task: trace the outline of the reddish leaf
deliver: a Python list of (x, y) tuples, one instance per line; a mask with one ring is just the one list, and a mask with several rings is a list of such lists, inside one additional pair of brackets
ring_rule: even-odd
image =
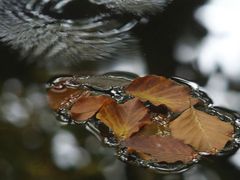
[(159, 162), (174, 163), (178, 161), (185, 163), (191, 162), (194, 158), (196, 158), (197, 154), (191, 147), (185, 144), (181, 141), (173, 138), (169, 136), (164, 137), (156, 136), (135, 136), (123, 142), (123, 145), (127, 147), (129, 151), (133, 151), (138, 152), (140, 156), (146, 160), (151, 160)]
[(158, 106), (164, 104), (174, 112), (181, 112), (185, 110), (191, 106), (190, 103), (193, 105), (196, 104), (199, 100), (195, 98), (194, 98), (190, 95), (191, 91), (191, 90), (188, 86), (182, 85), (174, 81), (161, 76), (158, 76), (151, 75), (147, 76), (135, 79), (126, 89), (126, 92), (134, 96), (139, 98), (143, 101), (149, 101), (156, 106)]
[(113, 102), (109, 104), (103, 106), (99, 112), (96, 117), (110, 128), (111, 128), (116, 136), (120, 139), (124, 139), (128, 138), (134, 133), (138, 132), (140, 128), (144, 126), (145, 125), (150, 123), (150, 118), (148, 114), (148, 109), (144, 107), (144, 106), (141, 101), (135, 98), (135, 99), (130, 100), (123, 104), (118, 104), (115, 102)]
[(83, 121), (87, 120), (95, 115), (100, 108), (106, 103), (109, 103), (113, 101), (110, 97), (102, 95), (98, 96), (94, 96), (86, 95), (88, 96), (83, 96), (77, 100), (77, 101), (72, 107), (70, 111), (71, 112), (71, 116), (74, 120), (79, 121)]
[(232, 125), (230, 123), (224, 122), (220, 120), (215, 116), (210, 115), (204, 112), (198, 110), (192, 107), (183, 113), (175, 120), (170, 123), (170, 127), (172, 136), (178, 139), (182, 140), (187, 144), (192, 145), (196, 150), (204, 152), (215, 153), (223, 149), (227, 142), (230, 140), (234, 130)]
[(58, 109), (71, 99), (75, 97), (79, 97), (82, 93), (84, 91), (78, 90), (80, 89), (76, 89), (63, 87), (61, 88), (52, 88), (48, 90), (48, 101), (50, 108), (54, 109), (52, 110), (56, 110)]

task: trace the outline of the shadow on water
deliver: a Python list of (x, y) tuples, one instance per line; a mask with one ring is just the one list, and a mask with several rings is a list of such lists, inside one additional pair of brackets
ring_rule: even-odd
[[(118, 11), (114, 13), (114, 19), (119, 19), (115, 22), (110, 18), (111, 23), (117, 28), (124, 26), (130, 20), (139, 20), (140, 22), (132, 27), (120, 37), (113, 35), (110, 39), (124, 40), (124, 44), (117, 44), (113, 47), (107, 45), (107, 55), (102, 57), (95, 61), (85, 61), (81, 56), (85, 50), (73, 51), (74, 56), (58, 56), (47, 59), (43, 56), (22, 55), (24, 50), (12, 48), (13, 43), (0, 42), (0, 75), (1, 80), (0, 99), (0, 179), (90, 179), (104, 179), (109, 180), (113, 177), (117, 180), (137, 179), (141, 180), (145, 179), (152, 180), (158, 179), (169, 180), (203, 180), (236, 179), (240, 174), (240, 160), (239, 153), (225, 157), (209, 158), (183, 174), (177, 175), (161, 175), (150, 171), (124, 164), (115, 159), (113, 150), (103, 146), (88, 132), (80, 127), (71, 125), (62, 127), (55, 119), (54, 115), (47, 107), (44, 83), (53, 76), (61, 74), (97, 74), (112, 71), (128, 71), (142, 75), (151, 73), (168, 76), (179, 76), (196, 82), (201, 85), (204, 89), (213, 99), (216, 105), (223, 106), (238, 111), (240, 108), (239, 81), (226, 75), (217, 64), (213, 73), (204, 73), (198, 68), (197, 55), (193, 57), (193, 61), (184, 62), (180, 60), (176, 48), (182, 41), (191, 42), (195, 48), (208, 34), (208, 29), (202, 25), (194, 17), (197, 8), (209, 2), (201, 1), (182, 0), (174, 2), (167, 7), (163, 12), (143, 18), (133, 15), (122, 16)], [(65, 8), (64, 17), (58, 13), (44, 13), (57, 20), (66, 18), (75, 19), (96, 16), (100, 13), (104, 13), (110, 11), (104, 7), (95, 11), (93, 5), (90, 14), (85, 8), (81, 10), (87, 14), (86, 16), (80, 14), (72, 5)], [(54, 63), (56, 59), (70, 58), (74, 59), (76, 54), (84, 61), (61, 65), (48, 64), (48, 60), (52, 59)], [(103, 30), (112, 32), (109, 26), (102, 26)], [(190, 56), (194, 51), (183, 51)], [(35, 50), (39, 47), (37, 40), (34, 45)], [(74, 31), (74, 36), (83, 37), (78, 34)], [(85, 57), (95, 58), (96, 54)], [(90, 32), (98, 32), (93, 27)], [(103, 37), (99, 37), (98, 41), (104, 41)], [(26, 51), (31, 54), (32, 47)], [(39, 66), (36, 61), (44, 62)], [(65, 42), (64, 37), (60, 37), (61, 41)], [(88, 36), (87, 41), (93, 41)], [(56, 32), (55, 25), (52, 32)], [(67, 33), (71, 34), (71, 27)], [(29, 58), (34, 62), (29, 63)], [(65, 49), (59, 51), (65, 53)], [(49, 53), (49, 49), (43, 52)]]

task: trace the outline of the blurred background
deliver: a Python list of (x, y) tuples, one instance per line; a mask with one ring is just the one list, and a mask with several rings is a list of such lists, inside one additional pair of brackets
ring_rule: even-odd
[[(59, 52), (65, 56), (57, 56), (58, 61), (66, 61), (70, 59), (71, 63), (50, 63), (51, 58), (42, 57), (40, 52), (38, 57), (22, 55), (21, 51), (24, 46), (31, 46), (25, 38), (27, 44), (21, 43), (21, 48), (12, 48), (15, 42), (18, 47), (17, 38), (11, 39), (12, 43), (0, 42), (0, 157), (0, 179), (6, 180), (17, 179), (61, 179), (102, 180), (128, 180), (133, 179), (148, 180), (236, 180), (240, 175), (240, 151), (225, 157), (206, 158), (185, 173), (175, 175), (171, 174), (165, 175), (124, 164), (115, 158), (113, 149), (105, 147), (92, 135), (80, 126), (61, 126), (56, 120), (52, 111), (48, 109), (44, 84), (53, 76), (64, 74), (99, 74), (112, 71), (129, 71), (140, 75), (151, 74), (156, 74), (170, 77), (177, 76), (196, 82), (207, 92), (217, 106), (222, 106), (240, 112), (240, 23), (238, 19), (240, 15), (240, 0), (200, 0), (196, 1), (190, 0), (176, 0), (165, 8), (165, 10), (155, 14), (134, 18), (129, 15), (111, 15), (117, 19), (113, 29), (120, 24), (128, 24), (124, 28), (132, 27), (125, 31), (120, 29), (121, 33), (116, 33), (110, 40), (120, 40), (121, 44), (107, 46), (101, 52), (107, 51), (107, 55), (95, 60), (94, 52), (87, 49), (71, 52), (77, 52), (81, 61), (72, 62), (73, 57), (68, 55), (68, 51), (64, 49)], [(70, 6), (61, 12), (62, 16), (56, 16), (59, 14), (51, 14), (54, 18), (63, 19), (74, 19), (94, 16), (107, 10), (98, 10), (91, 8), (87, 11), (89, 4), (84, 1), (80, 1), (81, 9), (85, 14), (81, 14), (77, 11), (71, 14)], [(85, 52), (91, 61), (87, 61), (83, 57)], [(9, 37), (13, 33), (9, 29)], [(19, 36), (24, 32), (19, 32)]]

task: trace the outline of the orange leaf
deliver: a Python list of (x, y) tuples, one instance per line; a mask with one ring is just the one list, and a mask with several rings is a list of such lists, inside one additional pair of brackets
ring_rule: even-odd
[(182, 85), (174, 81), (161, 76), (158, 76), (151, 75), (147, 76), (135, 79), (126, 89), (126, 92), (134, 96), (139, 98), (144, 101), (149, 101), (156, 106), (162, 105), (163, 104), (165, 105), (173, 111), (176, 112), (181, 112), (185, 110), (191, 106), (190, 103), (193, 105), (197, 103), (199, 100), (195, 98), (194, 98), (190, 95), (191, 91), (191, 90), (188, 86)]
[(170, 131), (169, 128), (163, 125), (158, 124), (160, 123), (153, 122), (152, 123), (145, 126), (138, 132), (137, 131), (136, 136), (148, 136), (155, 135), (164, 136), (168, 136), (170, 135)]
[(197, 155), (197, 153), (189, 146), (185, 144), (181, 141), (173, 138), (169, 136), (164, 137), (156, 136), (135, 136), (123, 142), (124, 146), (128, 147), (129, 151), (136, 151), (140, 156), (146, 160), (151, 160), (159, 162), (176, 163), (174, 162), (180, 161), (186, 163), (191, 162)]
[(78, 89), (69, 88), (65, 87), (61, 88), (50, 88), (48, 91), (48, 101), (50, 108), (54, 109), (52, 110), (57, 110), (69, 100), (74, 97), (80, 96), (82, 93), (82, 91)]
[(150, 118), (148, 114), (148, 110), (142, 103), (142, 102), (135, 98), (135, 99), (130, 100), (123, 104), (118, 104), (115, 102), (105, 105), (102, 107), (96, 117), (110, 128), (112, 129), (114, 133), (118, 138), (123, 139), (129, 138), (132, 134), (138, 132), (140, 128), (144, 126), (145, 125), (150, 123)]
[(233, 126), (229, 123), (221, 121), (215, 116), (210, 115), (204, 112), (198, 110), (192, 107), (184, 112), (175, 120), (170, 123), (170, 127), (172, 136), (178, 139), (182, 140), (187, 144), (191, 145), (197, 150), (202, 152), (215, 153), (223, 149), (227, 142), (230, 140), (234, 130)]
[(79, 98), (75, 104), (74, 104), (70, 110), (72, 118), (77, 121), (83, 121), (87, 120), (95, 115), (100, 108), (106, 103), (112, 102), (113, 101), (110, 97), (102, 95), (98, 96), (92, 96), (86, 95), (88, 96), (83, 96)]

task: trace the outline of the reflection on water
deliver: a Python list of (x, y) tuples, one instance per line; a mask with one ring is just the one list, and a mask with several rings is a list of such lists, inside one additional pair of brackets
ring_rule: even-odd
[(90, 1), (99, 5), (104, 5), (108, 8), (114, 11), (116, 11), (120, 13), (125, 13), (123, 12), (131, 13), (137, 15), (142, 15), (146, 13), (154, 14), (160, 10), (164, 10), (163, 9), (166, 5), (172, 1), (173, 0), (140, 0), (136, 1), (132, 0), (90, 0)]
[[(226, 77), (222, 74), (218, 73), (214, 74), (209, 78), (209, 79), (205, 87), (209, 94), (215, 101), (214, 101), (216, 105), (221, 106), (226, 106), (237, 111), (239, 111), (240, 109), (240, 103), (239, 105), (240, 98), (240, 94), (238, 91), (232, 90), (229, 87), (229, 82)], [(217, 90), (216, 88), (217, 86)]]
[[(109, 58), (116, 54), (116, 50), (122, 49), (126, 48), (126, 44), (130, 44), (134, 42), (134, 38), (127, 32), (130, 30), (136, 25), (137, 21), (133, 18), (129, 18), (125, 20), (114, 18), (102, 7), (92, 4), (86, 0), (82, 1), (55, 1), (33, 0), (29, 1), (25, 0), (0, 0), (0, 33), (1, 41), (5, 42), (14, 48), (19, 49), (24, 57), (39, 58), (44, 58), (48, 61), (53, 60), (57, 60), (53, 63), (60, 62), (63, 64), (69, 64), (70, 62), (82, 60), (92, 60)], [(81, 15), (84, 8), (90, 8), (93, 12), (86, 16)]]
[[(1, 39), (0, 50), (1, 67), (0, 98), (0, 179), (111, 179), (117, 177), (122, 180), (133, 179), (144, 180), (148, 179), (179, 180), (220, 180), (234, 180), (240, 175), (239, 166), (239, 152), (232, 156), (207, 161), (181, 175), (161, 175), (145, 170), (126, 165), (114, 159), (112, 150), (105, 148), (93, 137), (78, 127), (62, 127), (56, 121), (54, 116), (47, 107), (43, 82), (50, 78), (47, 73), (39, 68), (32, 69), (25, 66), (16, 53), (9, 45), (15, 49), (19, 49), (23, 56), (28, 56), (29, 61), (36, 61), (36, 56), (42, 62), (42, 55), (47, 60), (58, 60), (65, 64), (77, 60), (114, 59), (114, 61), (107, 61), (80, 63), (78, 71), (79, 74), (93, 74), (106, 72), (114, 70), (125, 70), (139, 74), (153, 73), (171, 76), (180, 76), (194, 81), (200, 84), (218, 105), (239, 111), (239, 93), (240, 85), (238, 81), (239, 69), (237, 43), (239, 38), (238, 11), (239, 3), (235, 0), (230, 3), (226, 0), (212, 0), (208, 2), (187, 0), (175, 1), (161, 13), (157, 13), (157, 5), (170, 1), (158, 0), (141, 0), (136, 9), (132, 9), (133, 1), (115, 0), (117, 1), (98, 0), (0, 0), (0, 33)], [(56, 71), (50, 66), (49, 71), (56, 75)], [(108, 6), (105, 2), (110, 2), (115, 8)], [(148, 17), (141, 15), (156, 12)], [(204, 30), (197, 22), (205, 26)], [(200, 52), (204, 52), (205, 56), (200, 56)], [(174, 48), (178, 52), (174, 56)], [(128, 15), (125, 11), (132, 11)], [(66, 151), (72, 152), (70, 156)], [(126, 8), (123, 3), (128, 3)], [(63, 62), (61, 59), (68, 60)]]
[(238, 0), (234, 0), (230, 2), (226, 0), (210, 0), (207, 4), (199, 8), (195, 13), (195, 18), (208, 30), (208, 34), (201, 42), (197, 41), (192, 37), (188, 37), (181, 40), (178, 46), (177, 45), (176, 55), (179, 60), (183, 62), (190, 61), (197, 61), (198, 68), (202, 73), (207, 75), (215, 73), (219, 70), (225, 74), (229, 78), (235, 81), (239, 81), (240, 71), (240, 65), (239, 61), (240, 57), (239, 49), (240, 33), (240, 24), (238, 18), (240, 14), (239, 10), (240, 6), (240, 2)]
[[(128, 1), (123, 0), (115, 1), (76, 0), (0, 0), (0, 35), (1, 41), (5, 42), (14, 48), (20, 50), (22, 55), (32, 61), (36, 59), (41, 62), (43, 58), (53, 66), (59, 63), (67, 65), (74, 62), (76, 63), (82, 60), (99, 60), (108, 58), (113, 60), (120, 49), (122, 53), (136, 50), (133, 47), (135, 43), (136, 39), (130, 35), (129, 31), (134, 27), (141, 18), (136, 16), (123, 15), (127, 13), (137, 15), (144, 14), (146, 11), (151, 14), (163, 8), (171, 0), (154, 0), (150, 1), (142, 0), (137, 2), (132, 0)], [(123, 13), (115, 12), (119, 10)], [(52, 64), (50, 60), (55, 60)]]
[[(238, 18), (240, 14), (239, 10), (240, 6), (240, 2), (236, 0), (230, 2), (222, 0), (211, 0), (208, 4), (202, 7), (197, 11), (195, 15), (198, 20), (209, 30), (209, 34), (203, 41), (200, 46), (199, 58), (199, 67), (203, 73), (209, 74), (210, 73), (216, 71), (216, 67), (218, 66), (220, 70), (230, 78), (239, 81), (239, 78), (235, 78), (240, 76), (240, 66), (239, 62), (240, 56), (239, 50), (240, 32), (239, 34), (240, 27), (240, 23), (238, 22)], [(206, 68), (206, 63), (208, 65)]]
[(17, 79), (8, 79), (3, 85), (2, 92), (0, 97), (1, 107), (1, 114), (3, 118), (4, 116), (3, 120), (5, 120), (11, 123), (16, 126), (21, 127), (22, 127), (26, 126), (31, 118), (31, 116), (35, 114), (37, 109), (40, 113), (40, 111), (45, 104), (45, 97), (43, 93), (38, 92), (39, 87), (35, 85), (25, 88), (21, 81)]
[(239, 162), (240, 156), (240, 150), (239, 150), (228, 160), (231, 162), (240, 170), (240, 160)]
[(189, 171), (184, 174), (184, 178), (188, 180), (195, 180), (197, 176), (197, 180), (208, 180), (206, 179), (213, 180), (219, 180), (221, 179), (218, 174), (210, 169), (200, 165), (196, 166)]
[(77, 169), (87, 166), (90, 162), (90, 156), (86, 150), (78, 145), (77, 139), (69, 132), (67, 131), (60, 131), (55, 134), (55, 135), (52, 140), (52, 147), (53, 159), (55, 163), (59, 168), (64, 169), (74, 168)]

